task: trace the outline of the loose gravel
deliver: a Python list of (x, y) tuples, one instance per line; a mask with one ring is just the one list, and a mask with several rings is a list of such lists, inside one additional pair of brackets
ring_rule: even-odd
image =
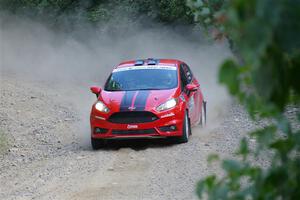
[[(93, 152), (88, 142), (89, 134), (89, 128), (82, 128), (83, 124), (88, 127), (88, 110), (84, 120), (77, 107), (76, 103), (72, 104), (76, 98), (80, 98), (78, 91), (69, 94), (66, 89), (57, 90), (46, 84), (3, 77), (1, 81), (0, 126), (8, 140), (9, 145), (6, 151), (0, 156), (0, 199), (14, 200), (21, 199), (123, 199), (127, 200), (143, 199), (147, 200), (160, 199), (164, 200), (169, 199), (197, 199), (195, 192), (195, 185), (197, 181), (209, 174), (214, 173), (221, 174), (220, 168), (216, 165), (209, 165), (206, 160), (209, 154), (217, 153), (222, 157), (232, 157), (238, 145), (239, 140), (247, 132), (254, 129), (256, 125), (252, 122), (242, 108), (234, 103), (220, 120), (216, 127), (204, 129), (200, 127), (193, 128), (193, 134), (188, 143), (177, 145), (160, 140), (150, 141), (142, 141), (116, 142), (109, 144), (108, 148)], [(93, 101), (88, 101), (85, 105), (90, 106)]]

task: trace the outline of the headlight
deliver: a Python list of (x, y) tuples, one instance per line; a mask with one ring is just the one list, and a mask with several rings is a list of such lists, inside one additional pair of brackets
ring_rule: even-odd
[(170, 109), (175, 107), (176, 106), (178, 101), (176, 100), (178, 99), (173, 98), (160, 105), (155, 109), (158, 111), (162, 111)]
[(95, 104), (95, 108), (99, 111), (101, 112), (108, 113), (110, 111), (104, 103), (100, 101), (99, 101)]

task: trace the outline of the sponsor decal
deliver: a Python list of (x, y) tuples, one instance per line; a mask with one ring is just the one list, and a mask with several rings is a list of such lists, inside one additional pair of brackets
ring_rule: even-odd
[(170, 113), (166, 114), (160, 117), (162, 118), (171, 117), (175, 115), (174, 113)]
[(128, 110), (132, 111), (136, 109), (136, 107), (130, 106), (132, 107), (128, 107)]
[(176, 70), (176, 67), (175, 66), (165, 65), (149, 65), (147, 66), (133, 66), (123, 67), (117, 68), (113, 70), (113, 74), (115, 72), (117, 72), (132, 70), (136, 70), (151, 69), (159, 69), (172, 70)]
[(138, 125), (127, 125), (127, 129), (137, 129), (138, 127)]

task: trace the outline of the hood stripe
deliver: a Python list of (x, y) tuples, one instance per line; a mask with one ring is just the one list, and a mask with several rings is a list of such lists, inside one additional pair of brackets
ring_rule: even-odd
[(134, 105), (138, 92), (139, 91), (136, 91), (132, 99), (131, 107), (134, 107)]
[(130, 111), (129, 108), (130, 106), (131, 108), (133, 97), (134, 97), (136, 92), (134, 91), (125, 91), (125, 93), (122, 99), (120, 106), (120, 111)]
[(150, 92), (149, 90), (141, 90), (143, 91), (139, 91), (137, 95), (134, 103), (134, 107), (136, 107), (136, 109), (134, 110), (139, 111), (144, 111), (145, 109), (146, 103), (149, 96)]

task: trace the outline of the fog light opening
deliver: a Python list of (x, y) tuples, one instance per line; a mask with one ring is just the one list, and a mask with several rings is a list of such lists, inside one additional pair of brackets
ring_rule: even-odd
[(97, 134), (103, 134), (108, 132), (108, 129), (106, 129), (97, 127), (94, 129), (94, 133)]
[(159, 128), (161, 130), (159, 131), (166, 132), (172, 132), (177, 130), (177, 129), (176, 125), (172, 125), (168, 126), (164, 126)]

